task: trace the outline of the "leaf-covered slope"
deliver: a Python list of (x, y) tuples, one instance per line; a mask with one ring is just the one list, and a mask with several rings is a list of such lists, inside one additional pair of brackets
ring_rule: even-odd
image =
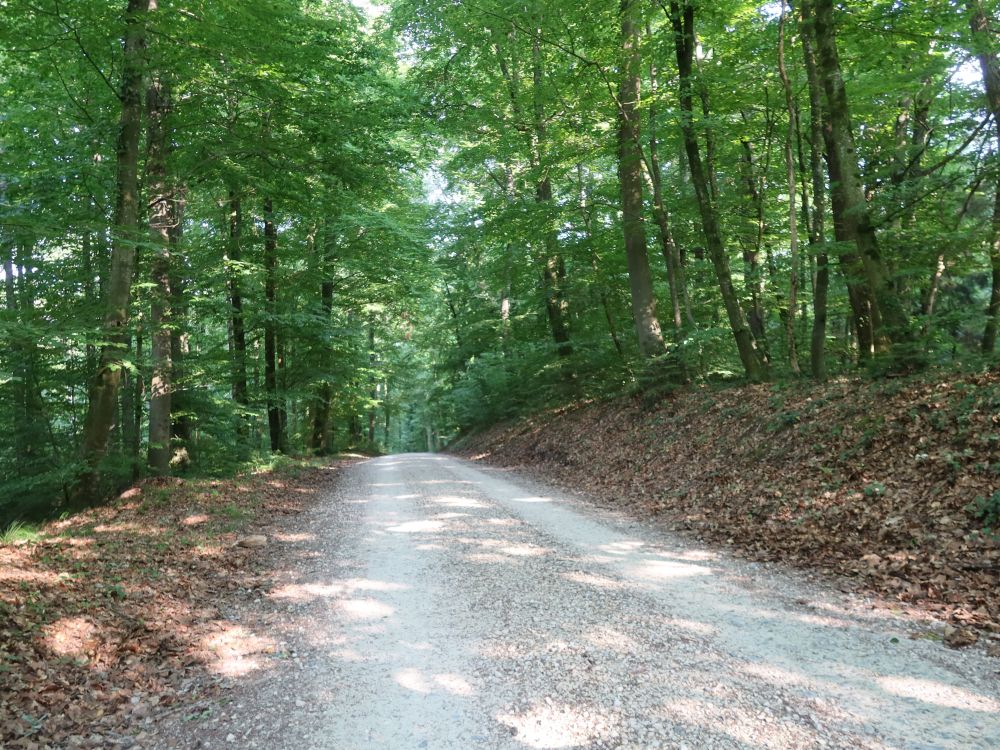
[(941, 382), (915, 378), (879, 382), (843, 381), (821, 386), (755, 386), (720, 390), (704, 387), (684, 391), (653, 405), (634, 398), (580, 405), (493, 428), (465, 439), (456, 450), (502, 466), (524, 465), (545, 472), (548, 477), (640, 514), (658, 514), (668, 525), (706, 539), (734, 544), (752, 558), (784, 561), (862, 578), (868, 587), (964, 623), (1000, 630), (1000, 540), (983, 532), (983, 521), (970, 506), (996, 504), (1000, 487), (1000, 377), (994, 374)]

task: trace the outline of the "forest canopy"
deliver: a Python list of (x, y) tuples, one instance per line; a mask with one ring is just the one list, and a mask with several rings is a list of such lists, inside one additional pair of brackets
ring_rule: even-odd
[(100, 503), (143, 475), (225, 474), (275, 455), (438, 449), (459, 432), (556, 404), (629, 392), (661, 392), (693, 382), (884, 376), (996, 366), (1000, 311), (1000, 10), (993, 0), (612, 1), (400, 0), (381, 5), (325, 0), (0, 0), (0, 424), (0, 522)]

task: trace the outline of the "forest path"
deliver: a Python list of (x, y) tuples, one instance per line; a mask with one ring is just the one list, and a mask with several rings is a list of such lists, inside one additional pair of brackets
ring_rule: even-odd
[(302, 548), (298, 564), (259, 601), (264, 614), (241, 616), (246, 627), (283, 634), (289, 655), (209, 723), (159, 731), (161, 747), (187, 747), (185, 738), (201, 737), (192, 745), (357, 750), (516, 748), (872, 748), (1000, 748), (1000, 698), (997, 662), (976, 651), (953, 652), (930, 640), (909, 638), (919, 625), (874, 611), (862, 601), (768, 566), (738, 561), (601, 510), (525, 479), (442, 455), (415, 454), (376, 458), (349, 468), (330, 502), (321, 503), (305, 526), (316, 541)]

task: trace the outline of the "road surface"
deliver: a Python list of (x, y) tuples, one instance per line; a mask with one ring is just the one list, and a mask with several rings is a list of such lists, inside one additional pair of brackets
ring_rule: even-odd
[(296, 546), (295, 562), (233, 619), (251, 641), (278, 644), (270, 651), (238, 648), (217, 669), (237, 683), (234, 701), (200, 722), (161, 726), (153, 744), (159, 747), (246, 747), (330, 750), (452, 750), (715, 748), (983, 749), (1000, 747), (1000, 662), (977, 650), (958, 652), (916, 635), (929, 627), (873, 609), (865, 601), (772, 566), (744, 562), (605, 511), (515, 475), (443, 455), (415, 454), (370, 459), (348, 469), (337, 491), (282, 541)]

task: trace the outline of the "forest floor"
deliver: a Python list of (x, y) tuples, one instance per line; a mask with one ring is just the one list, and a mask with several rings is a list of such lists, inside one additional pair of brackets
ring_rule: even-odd
[[(221, 480), (150, 479), (124, 492), (117, 501), (12, 537), (0, 545), (0, 745), (9, 749), (134, 747), (143, 742), (145, 721), (174, 711), (189, 715), (200, 703), (225, 696), (225, 668), (252, 662), (256, 655), (278, 647), (260, 638), (247, 643), (224, 613), (251, 592), (258, 591), (280, 547), (287, 520), (310, 508), (333, 486), (342, 468), (361, 457), (343, 457), (323, 465), (287, 462), (272, 471)], [(267, 535), (272, 549), (254, 547), (253, 535)]]
[(488, 429), (461, 440), (454, 452), (501, 467), (523, 467), (567, 488), (585, 492), (605, 504), (701, 540), (729, 546), (751, 560), (782, 562), (843, 577), (842, 586), (879, 594), (890, 607), (922, 610), (950, 623), (940, 637), (957, 648), (979, 641), (1000, 657), (1000, 530), (983, 531), (991, 511), (994, 525), (1000, 528), (1000, 372), (936, 380), (926, 376), (875, 381), (856, 379), (828, 383), (686, 388), (660, 399), (628, 398), (576, 405)]

